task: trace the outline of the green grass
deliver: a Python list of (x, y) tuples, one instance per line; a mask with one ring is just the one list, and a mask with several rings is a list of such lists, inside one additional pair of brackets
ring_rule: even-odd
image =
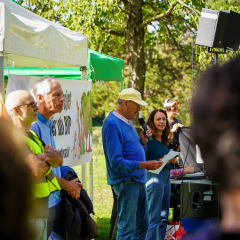
[[(97, 240), (107, 240), (109, 235), (110, 229), (110, 221), (112, 210), (113, 202), (113, 198), (111, 189), (109, 185), (107, 185), (106, 170), (105, 158), (103, 152), (102, 144), (101, 127), (94, 127), (93, 130), (93, 195), (94, 213), (95, 211), (94, 219), (98, 226), (98, 235)], [(87, 186), (84, 187), (90, 195), (89, 186), (89, 163), (87, 163), (87, 169), (86, 173), (87, 179)], [(81, 166), (77, 166), (73, 168), (77, 172), (78, 176), (81, 176)]]

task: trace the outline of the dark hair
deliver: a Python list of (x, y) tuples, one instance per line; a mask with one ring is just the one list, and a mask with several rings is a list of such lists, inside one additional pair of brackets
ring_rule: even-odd
[(25, 164), (23, 151), (26, 149), (22, 134), (19, 129), (15, 129), (15, 128), (10, 121), (2, 118), (0, 118), (0, 187), (1, 191), (0, 204), (0, 233), (1, 239), (14, 240), (16, 239), (21, 240), (32, 239), (31, 231), (28, 224), (29, 216), (31, 205), (30, 199), (31, 195), (31, 172), (27, 165)]
[(194, 138), (201, 151), (202, 157), (205, 163), (205, 168), (210, 176), (212, 176), (214, 181), (218, 183), (220, 189), (227, 191), (238, 188), (240, 188), (240, 180), (239, 176), (240, 172), (240, 93), (240, 57), (237, 58), (224, 65), (223, 67), (215, 66), (204, 73), (199, 81), (196, 93), (193, 99), (192, 108), (194, 122), (193, 133)]
[(147, 124), (150, 128), (154, 137), (156, 137), (157, 133), (156, 128), (154, 122), (154, 117), (157, 112), (161, 112), (165, 114), (166, 118), (166, 126), (162, 133), (162, 137), (163, 141), (166, 146), (168, 145), (172, 138), (172, 134), (170, 130), (170, 125), (168, 120), (166, 111), (165, 111), (161, 109), (156, 109), (151, 112), (147, 122)]

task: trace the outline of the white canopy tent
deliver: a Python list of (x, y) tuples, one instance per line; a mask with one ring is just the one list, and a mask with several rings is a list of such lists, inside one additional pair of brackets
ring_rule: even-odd
[[(88, 42), (87, 37), (77, 32), (72, 31), (57, 24), (49, 21), (27, 10), (10, 0), (0, 0), (0, 92), (4, 98), (4, 65), (10, 64), (9, 65), (29, 67), (77, 67), (75, 66), (87, 67), (88, 47)], [(85, 170), (83, 165), (82, 170), (82, 182), (85, 182)], [(87, 80), (86, 73), (86, 69), (82, 73), (82, 80)]]
[(37, 67), (54, 67), (87, 66), (88, 46), (88, 42), (87, 37), (78, 32), (74, 32), (55, 23), (47, 20), (27, 10), (15, 3), (9, 0), (0, 0), (0, 54), (1, 62), (0, 71), (1, 75), (0, 79), (1, 83), (1, 91), (2, 93), (3, 78), (2, 80), (3, 72), (3, 59), (6, 66), (8, 60), (11, 66), (14, 61), (14, 66)]

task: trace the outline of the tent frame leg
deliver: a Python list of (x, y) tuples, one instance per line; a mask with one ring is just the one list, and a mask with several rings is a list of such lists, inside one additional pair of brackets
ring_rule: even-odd
[(91, 161), (89, 163), (89, 170), (90, 174), (89, 178), (90, 186), (90, 198), (93, 203), (93, 159), (91, 159)]
[(124, 81), (125, 80), (121, 81), (121, 92), (124, 88)]
[(4, 59), (3, 52), (0, 52), (0, 93), (2, 96), (4, 102)]
[[(87, 186), (86, 177), (86, 163), (85, 163), (81, 165), (81, 183), (83, 184), (83, 188), (86, 189), (87, 189), (86, 184)], [(87, 80), (87, 71), (85, 70), (82, 71), (81, 80)]]

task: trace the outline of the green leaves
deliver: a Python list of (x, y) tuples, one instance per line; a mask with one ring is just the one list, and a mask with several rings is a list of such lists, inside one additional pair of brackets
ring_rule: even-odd
[[(143, 108), (144, 116), (147, 116), (154, 108), (163, 108), (163, 103), (166, 98), (171, 98), (177, 100), (181, 100), (181, 113), (180, 117), (185, 125), (190, 124), (190, 116), (189, 109), (192, 93), (192, 89), (201, 72), (207, 68), (210, 64), (211, 54), (206, 54), (204, 47), (197, 46), (193, 43), (193, 71), (192, 68), (192, 34), (197, 31), (199, 19), (199, 13), (203, 7), (218, 7), (222, 9), (228, 9), (239, 12), (239, 7), (234, 0), (222, 0), (216, 1), (210, 0), (211, 6), (209, 6), (206, 0), (164, 0), (160, 1), (144, 0), (141, 13), (144, 22), (161, 14), (166, 12), (170, 7), (177, 3), (170, 14), (148, 24), (152, 26), (153, 31), (148, 31), (148, 27), (144, 26), (145, 35), (144, 38), (145, 60), (147, 68), (145, 76), (145, 88), (144, 92), (145, 98), (149, 105), (147, 108)], [(93, 1), (89, 0), (48, 0), (27, 0), (29, 1), (19, 0), (18, 2), (22, 4), (35, 13), (52, 21), (54, 21), (72, 30), (77, 31), (87, 36), (89, 41), (89, 48), (117, 57), (124, 59), (125, 63), (125, 87), (132, 87), (128, 84), (129, 70), (129, 50), (126, 42), (125, 35), (122, 37), (112, 33), (124, 32), (129, 23), (128, 20), (131, 14), (124, 4), (129, 1), (111, 0), (97, 0)], [(116, 90), (115, 83), (111, 83), (112, 89), (102, 86), (101, 88), (99, 83), (92, 85), (93, 112), (93, 116), (99, 115), (104, 111), (109, 112), (113, 110), (118, 106), (116, 100), (120, 89), (120, 85)], [(228, 54), (220, 56), (219, 60), (221, 64), (237, 53), (228, 53)], [(140, 0), (133, 0), (131, 1), (136, 3)], [(131, 34), (138, 34), (134, 30)]]

